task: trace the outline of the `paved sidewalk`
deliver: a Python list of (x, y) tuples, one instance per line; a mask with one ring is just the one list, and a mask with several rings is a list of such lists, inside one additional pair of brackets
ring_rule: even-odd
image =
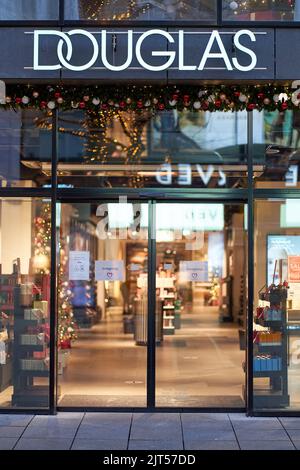
[(244, 414), (168, 413), (71, 413), (60, 413), (56, 416), (37, 416), (0, 414), (0, 450), (65, 450), (69, 449), (84, 450), (226, 450), (291, 450), (300, 449), (300, 418), (247, 418)]

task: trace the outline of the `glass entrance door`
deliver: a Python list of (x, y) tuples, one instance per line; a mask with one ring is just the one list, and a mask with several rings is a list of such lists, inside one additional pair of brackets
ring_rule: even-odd
[(246, 303), (247, 242), (244, 221), (244, 205), (239, 204), (175, 203), (157, 203), (156, 208), (156, 315), (161, 317), (162, 329), (161, 340), (156, 349), (156, 406), (171, 407), (227, 408), (244, 407), (244, 396), (243, 389), (245, 382), (244, 364), (245, 357)]
[(243, 365), (245, 360), (247, 243), (244, 219), (244, 206), (240, 204), (229, 204), (129, 202), (128, 201), (67, 202), (58, 205), (58, 316), (58, 407), (69, 407), (139, 407), (154, 406), (158, 407), (239, 408), (244, 407), (243, 387), (245, 380)]
[(59, 233), (60, 245), (59, 249), (58, 304), (58, 373), (59, 393), (58, 406), (63, 407), (145, 407), (147, 403), (147, 330), (148, 300), (147, 278), (148, 268), (148, 203), (110, 202), (98, 201), (65, 203), (58, 205)]

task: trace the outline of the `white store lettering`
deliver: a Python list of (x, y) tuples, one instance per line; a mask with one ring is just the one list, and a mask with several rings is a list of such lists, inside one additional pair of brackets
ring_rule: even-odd
[[(241, 64), (237, 57), (233, 56), (232, 47), (226, 49), (222, 37), (222, 31), (213, 30), (209, 32), (194, 32), (195, 41), (193, 48), (194, 63), (187, 65), (185, 46), (186, 36), (191, 33), (179, 29), (178, 33), (171, 33), (160, 29), (153, 29), (141, 33), (130, 30), (126, 31), (127, 39), (127, 48), (123, 62), (119, 65), (112, 63), (108, 60), (109, 43), (108, 38), (109, 32), (104, 30), (94, 33), (81, 29), (75, 29), (68, 32), (62, 32), (54, 30), (34, 30), (33, 70), (58, 70), (64, 68), (76, 72), (81, 72), (95, 67), (96, 61), (100, 58), (105, 69), (117, 72), (123, 71), (131, 67), (132, 63), (136, 60), (141, 68), (153, 72), (160, 72), (173, 67), (177, 57), (178, 61), (176, 68), (181, 71), (203, 71), (209, 66), (211, 59), (216, 60), (228, 71), (238, 70), (242, 72), (248, 72), (254, 69), (257, 63), (257, 57), (254, 51), (245, 46), (241, 41), (245, 38), (256, 43), (256, 37), (254, 32), (244, 29), (232, 34), (232, 40), (235, 50), (243, 54), (251, 62), (246, 65)], [(57, 64), (41, 64), (41, 44), (42, 38), (53, 36), (58, 38), (57, 49)], [(91, 46), (87, 45), (87, 60), (79, 65), (72, 64), (75, 55), (73, 36), (82, 37), (89, 40)], [(166, 59), (160, 64), (152, 64), (150, 59), (145, 57), (146, 42), (153, 37), (160, 37), (163, 45), (167, 42), (169, 46), (162, 50), (151, 50), (150, 57)], [(197, 58), (197, 40), (201, 49), (205, 46), (201, 57)], [(168, 50), (176, 45), (175, 36), (178, 34), (178, 50)], [(135, 43), (134, 34), (139, 35)]]
[[(164, 185), (171, 185), (175, 183), (182, 186), (191, 186), (193, 182), (193, 165), (189, 164), (178, 164), (177, 168), (168, 163), (163, 163), (158, 169), (156, 173), (156, 180), (159, 184)], [(200, 164), (196, 164), (195, 167), (201, 183), (205, 186), (208, 186), (213, 177), (218, 178), (217, 183), (219, 187), (226, 186), (226, 176), (224, 172), (221, 167), (215, 167), (212, 165), (208, 165), (204, 167)]]

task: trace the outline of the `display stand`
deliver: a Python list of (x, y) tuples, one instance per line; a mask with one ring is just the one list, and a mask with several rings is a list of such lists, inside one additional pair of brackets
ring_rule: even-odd
[(274, 286), (267, 292), (259, 294), (260, 305), (257, 310), (257, 314), (255, 318), (255, 323), (263, 328), (254, 330), (254, 353), (253, 374), (254, 378), (264, 378), (268, 379), (268, 389), (259, 391), (254, 389), (254, 402), (256, 408), (277, 408), (289, 406), (288, 383), (288, 362), (287, 327), (287, 287)]
[(175, 302), (176, 298), (175, 279), (174, 277), (164, 277), (156, 276), (156, 287), (160, 289), (159, 296), (161, 300), (162, 315), (163, 321), (163, 335), (175, 335)]
[(13, 303), (13, 290), (17, 283), (18, 275), (16, 274), (11, 274), (9, 275), (0, 275), (0, 341), (4, 343), (5, 353), (5, 357), (0, 364), (0, 392), (4, 391), (7, 387), (11, 385), (12, 379), (12, 356), (13, 334), (13, 312), (14, 308)]
[(46, 355), (47, 341), (44, 335), (39, 335), (38, 331), (45, 330), (47, 320), (47, 316), (41, 312), (39, 315), (37, 308), (33, 308), (34, 304), (33, 294), (27, 293), (26, 296), (21, 295), (21, 286), (19, 285), (14, 288), (14, 334), (13, 357), (13, 386), (12, 405), (16, 407), (48, 407), (49, 403), (49, 385), (35, 384), (35, 379), (44, 378), (49, 378), (49, 369), (46, 360)]

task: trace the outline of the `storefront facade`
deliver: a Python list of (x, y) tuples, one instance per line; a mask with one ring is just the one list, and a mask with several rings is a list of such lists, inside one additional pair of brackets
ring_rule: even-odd
[(0, 262), (0, 411), (31, 411), (53, 413), (58, 409), (129, 410), (243, 410), (249, 414), (298, 415), (300, 411), (300, 318), (299, 125), (300, 67), (298, 57), (300, 2), (233, 2), (225, 1), (171, 2), (33, 1), (0, 2), (1, 75), (7, 89), (0, 109)]

